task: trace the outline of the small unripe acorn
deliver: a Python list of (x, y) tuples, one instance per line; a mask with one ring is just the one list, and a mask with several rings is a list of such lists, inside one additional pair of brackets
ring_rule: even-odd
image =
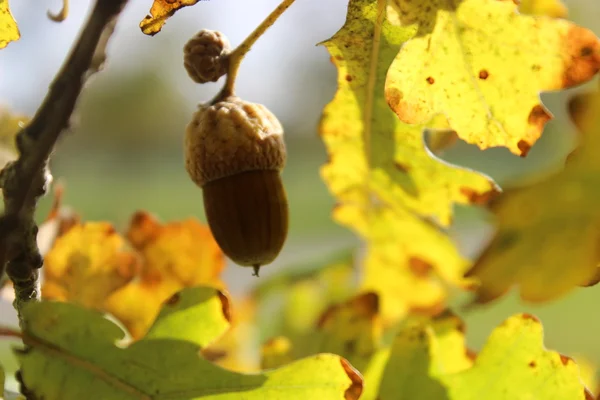
[(187, 42), (184, 48), (184, 66), (191, 79), (198, 83), (215, 82), (227, 72), (227, 56), (230, 51), (230, 44), (227, 38), (221, 32), (204, 29), (199, 32)]
[(283, 128), (275, 116), (263, 105), (244, 101), (235, 96), (230, 96), (213, 104), (201, 105), (186, 130), (185, 143), (185, 166), (192, 180), (203, 189), (204, 206), (209, 226), (217, 242), (225, 254), (239, 265), (253, 267), (257, 276), (261, 266), (271, 263), (280, 252), (287, 236), (288, 224), (288, 208), (287, 197), (279, 174), (286, 162), (286, 151), (283, 139)]

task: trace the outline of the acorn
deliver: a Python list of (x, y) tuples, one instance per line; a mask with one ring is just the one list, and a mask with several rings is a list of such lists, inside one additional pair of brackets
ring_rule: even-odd
[(202, 29), (184, 45), (184, 66), (189, 76), (194, 82), (199, 83), (215, 82), (222, 76), (226, 74), (228, 65), (228, 59), (227, 57), (230, 52), (230, 44), (228, 40), (221, 32), (206, 29)]
[(280, 252), (287, 236), (288, 224), (288, 202), (280, 175), (286, 161), (286, 150), (283, 138), (283, 128), (275, 116), (263, 105), (244, 101), (236, 96), (229, 96), (213, 103), (200, 105), (191, 122), (186, 128), (185, 143), (185, 163), (189, 176), (203, 191), (204, 206), (209, 226), (216, 241), (224, 253), (238, 265), (254, 267), (254, 275), (258, 276), (259, 267), (272, 262)]

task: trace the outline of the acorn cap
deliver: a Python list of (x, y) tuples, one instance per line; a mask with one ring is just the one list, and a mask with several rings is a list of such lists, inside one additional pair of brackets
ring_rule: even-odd
[(259, 170), (270, 170), (281, 171), (285, 165), (286, 153), (282, 126), (274, 115), (263, 105), (244, 101), (235, 95), (213, 104), (202, 104), (187, 127), (185, 136), (186, 168), (193, 181), (201, 187), (212, 181), (243, 172)]

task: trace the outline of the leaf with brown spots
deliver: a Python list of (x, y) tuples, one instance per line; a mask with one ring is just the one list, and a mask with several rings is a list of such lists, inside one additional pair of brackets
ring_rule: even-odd
[(490, 400), (565, 399), (574, 400), (585, 400), (589, 394), (582, 382), (578, 367), (572, 359), (545, 349), (543, 343), (542, 326), (536, 318), (525, 314), (519, 314), (511, 317), (493, 331), (480, 353), (472, 360), (466, 347), (462, 323), (457, 317), (449, 313), (428, 323), (408, 323), (397, 335), (388, 354), (374, 361), (364, 375), (367, 390), (363, 400), (410, 400), (414, 399), (441, 400), (485, 399)]
[[(394, 0), (392, 4), (401, 25), (415, 27), (416, 33), (400, 50), (389, 70), (385, 87), (387, 101), (402, 121), (412, 124), (425, 124), (437, 115), (446, 116), (449, 126), (462, 139), (483, 149), (503, 145), (516, 155), (525, 156), (539, 137), (551, 115), (540, 102), (539, 92), (568, 88), (590, 80), (600, 69), (600, 41), (593, 33), (566, 20), (518, 14), (516, 0), (463, 0), (459, 1), (431, 0), (422, 1)], [(529, 0), (523, 6), (533, 12), (535, 0)]]
[[(338, 71), (338, 89), (333, 100), (325, 107), (320, 126), (321, 135), (327, 147), (330, 162), (322, 168), (322, 176), (339, 203), (333, 213), (335, 220), (357, 232), (368, 243), (361, 290), (375, 292), (380, 296), (382, 316), (387, 323), (396, 321), (413, 310), (433, 314), (442, 309), (446, 294), (444, 283), (463, 287), (466, 283), (462, 276), (469, 263), (458, 252), (444, 230), (452, 221), (452, 209), (455, 204), (466, 204), (497, 188), (488, 178), (473, 171), (448, 164), (434, 158), (424, 145), (423, 135), (426, 129), (448, 127), (444, 119), (434, 119), (426, 125), (411, 126), (400, 121), (389, 107), (384, 96), (384, 87), (389, 68), (398, 52), (416, 32), (415, 26), (400, 25), (399, 17), (386, 1), (352, 0), (349, 5), (346, 23), (332, 38), (324, 42)], [(413, 268), (415, 259), (431, 268)], [(438, 85), (437, 80), (431, 79), (429, 84)]]
[[(570, 156), (564, 170), (530, 186), (506, 191), (492, 202), (491, 207), (497, 222), (497, 233), (467, 275), (480, 281), (475, 301), (485, 303), (498, 297), (514, 286), (518, 285), (521, 297), (525, 300), (536, 302), (551, 300), (567, 293), (577, 286), (586, 286), (599, 281), (598, 267), (600, 260), (600, 214), (598, 206), (600, 199), (600, 159), (597, 155), (600, 150), (600, 95), (596, 95), (595, 105), (585, 106), (587, 110), (574, 115), (577, 125), (584, 129), (578, 151)], [(584, 106), (586, 101), (575, 100), (571, 105), (571, 110)]]
[(17, 24), (12, 15), (9, 8), (8, 0), (0, 0), (0, 49), (5, 48), (10, 42), (18, 40), (20, 37), (20, 33)]
[(140, 22), (139, 26), (144, 34), (152, 36), (158, 33), (169, 18), (174, 15), (177, 10), (189, 6), (193, 6), (201, 0), (154, 0), (150, 10), (150, 15), (148, 15)]

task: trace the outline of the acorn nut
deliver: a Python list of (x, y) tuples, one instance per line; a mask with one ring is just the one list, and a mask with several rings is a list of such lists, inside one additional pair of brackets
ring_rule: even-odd
[(198, 83), (215, 82), (227, 72), (227, 56), (230, 51), (230, 44), (227, 38), (221, 32), (204, 29), (199, 32), (187, 42), (184, 48), (184, 66), (191, 79)]
[(209, 226), (215, 239), (225, 254), (239, 265), (253, 267), (256, 275), (261, 266), (271, 263), (281, 251), (287, 235), (288, 225), (288, 207), (287, 198), (280, 175), (286, 160), (286, 151), (283, 139), (283, 129), (276, 117), (263, 105), (244, 101), (236, 96), (230, 96), (213, 104), (201, 105), (186, 130), (185, 141), (185, 159), (186, 169), (192, 180), (203, 189), (204, 206)]

